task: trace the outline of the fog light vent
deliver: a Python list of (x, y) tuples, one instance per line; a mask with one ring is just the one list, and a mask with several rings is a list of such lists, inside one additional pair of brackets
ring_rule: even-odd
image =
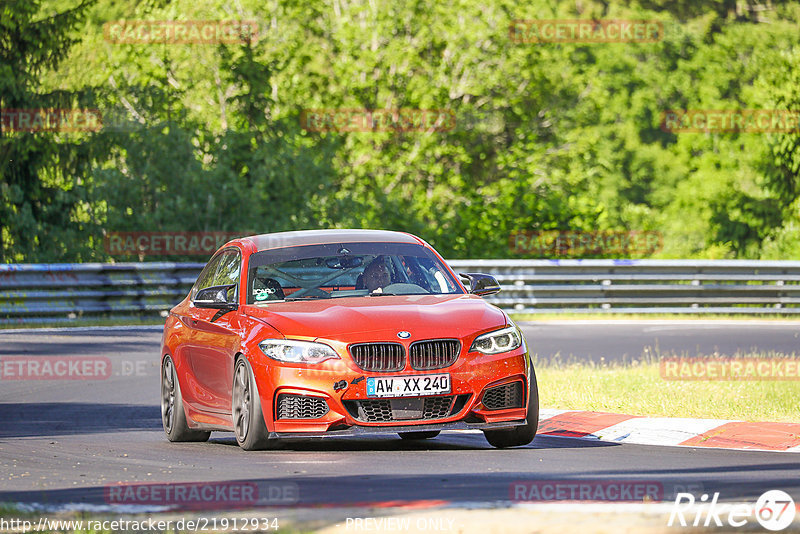
[(522, 408), (523, 396), (522, 389), (523, 385), (520, 381), (499, 386), (493, 387), (486, 390), (483, 396), (483, 404), (487, 410), (497, 410), (515, 408)]
[(329, 410), (328, 406), (324, 399), (314, 397), (285, 394), (278, 395), (278, 419), (315, 419), (320, 418), (327, 414)]

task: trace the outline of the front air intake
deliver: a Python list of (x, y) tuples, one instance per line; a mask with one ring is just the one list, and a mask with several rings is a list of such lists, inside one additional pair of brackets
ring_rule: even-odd
[(329, 410), (328, 406), (324, 399), (315, 397), (286, 394), (279, 394), (277, 401), (277, 419), (317, 419), (326, 415)]
[(482, 403), (487, 410), (499, 410), (523, 407), (523, 385), (521, 381), (505, 384), (505, 385), (489, 388), (484, 392)]

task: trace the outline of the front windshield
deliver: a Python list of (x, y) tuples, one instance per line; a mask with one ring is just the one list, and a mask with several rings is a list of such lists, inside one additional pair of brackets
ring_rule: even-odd
[(282, 301), (350, 297), (371, 297), (387, 295), (443, 294), (464, 293), (463, 289), (434, 254), (421, 245), (393, 243), (347, 243), (290, 247), (259, 252), (251, 256), (249, 264), (247, 303), (254, 304)]

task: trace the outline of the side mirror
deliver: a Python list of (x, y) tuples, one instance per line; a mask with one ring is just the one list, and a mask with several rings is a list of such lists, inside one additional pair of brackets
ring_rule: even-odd
[(226, 309), (230, 310), (239, 308), (236, 302), (228, 302), (228, 292), (232, 289), (236, 287), (236, 283), (227, 285), (214, 286), (202, 289), (197, 292), (193, 301), (193, 305), (199, 308), (222, 309)]
[(493, 276), (479, 273), (458, 273), (462, 278), (469, 282), (470, 289), (469, 292), (482, 297), (485, 296), (498, 293), (501, 289), (499, 283)]

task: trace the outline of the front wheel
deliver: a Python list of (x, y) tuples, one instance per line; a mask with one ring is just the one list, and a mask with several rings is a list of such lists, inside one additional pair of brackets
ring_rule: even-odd
[(173, 361), (170, 356), (166, 356), (162, 362), (161, 385), (161, 411), (163, 428), (168, 439), (173, 442), (203, 442), (208, 440), (211, 432), (190, 429), (188, 425), (179, 384)]
[(530, 385), (528, 395), (528, 400), (526, 424), (522, 425), (506, 430), (485, 430), (484, 433), (486, 438), (490, 445), (497, 448), (503, 448), (523, 446), (532, 442), (538, 429), (539, 411), (538, 388), (535, 373), (532, 365), (530, 373)]
[(274, 439), (269, 439), (268, 432), (265, 424), (259, 395), (252, 369), (247, 360), (243, 357), (236, 362), (232, 394), (232, 412), (234, 428), (237, 442), (243, 450), (262, 450), (274, 447), (276, 444)]

